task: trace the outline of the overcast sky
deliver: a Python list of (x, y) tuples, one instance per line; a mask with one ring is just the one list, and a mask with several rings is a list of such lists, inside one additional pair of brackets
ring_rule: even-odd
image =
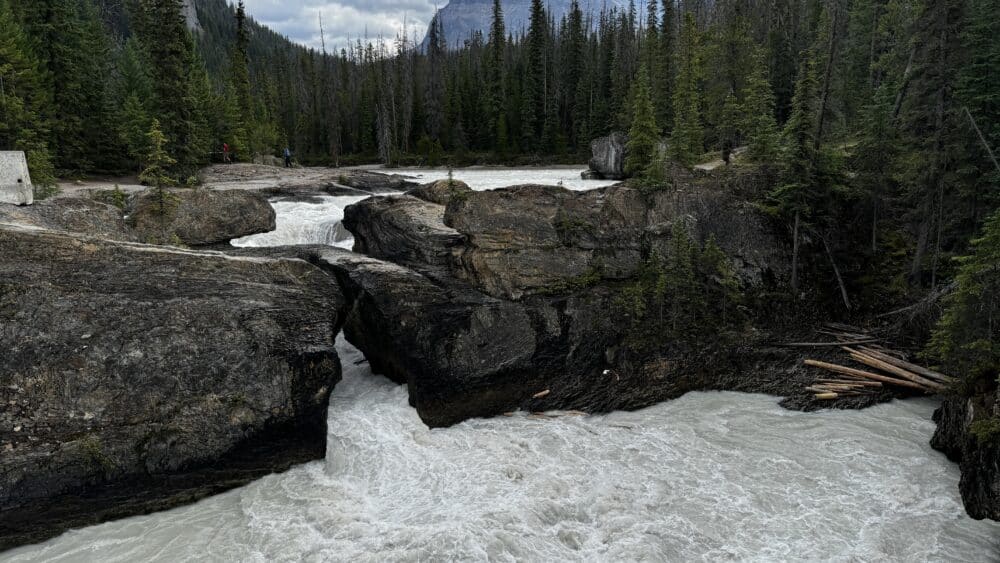
[[(337, 49), (365, 34), (366, 28), (368, 37), (374, 39), (380, 35), (391, 41), (403, 28), (405, 22), (410, 41), (422, 39), (428, 23), (435, 12), (435, 0), (245, 0), (248, 12), (257, 21), (288, 37), (295, 42), (316, 48), (320, 47), (319, 17), (321, 13), (328, 50)], [(443, 6), (448, 0), (438, 0), (438, 5)]]

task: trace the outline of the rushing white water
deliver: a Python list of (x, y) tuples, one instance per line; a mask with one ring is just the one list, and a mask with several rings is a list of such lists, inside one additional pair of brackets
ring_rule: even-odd
[[(559, 185), (572, 190), (587, 190), (614, 184), (617, 181), (595, 180), (581, 180), (582, 168), (567, 167), (547, 168), (479, 168), (456, 168), (452, 172), (454, 179), (464, 181), (474, 190), (485, 190), (527, 183), (550, 185)], [(375, 171), (392, 174), (398, 174), (412, 177), (421, 183), (448, 178), (448, 170), (441, 168), (419, 168), (379, 169)]]
[[(352, 561), (715, 561), (719, 560), (928, 561), (1000, 561), (1000, 523), (971, 520), (964, 512), (958, 492), (959, 468), (927, 445), (934, 428), (930, 416), (935, 404), (929, 400), (896, 401), (861, 411), (792, 412), (780, 408), (775, 397), (735, 393), (696, 393), (637, 412), (590, 416), (517, 416), (468, 421), (447, 429), (428, 429), (408, 404), (406, 388), (372, 375), (362, 355), (340, 337), (337, 347), (346, 373), (330, 399), (328, 459), (306, 464), (189, 506), (72, 531), (50, 541), (0, 554), (1, 562), (15, 562)], [(326, 225), (339, 219), (350, 198), (326, 198), (319, 204), (276, 202), (280, 235), (247, 237), (245, 245), (332, 242)]]
[(350, 249), (353, 245), (353, 236), (340, 225), (344, 215), (344, 208), (365, 198), (368, 196), (321, 196), (318, 202), (286, 201), (275, 200), (270, 203), (276, 212), (276, 229), (271, 232), (244, 237), (232, 240), (231, 244), (238, 247), (259, 247), (304, 244), (325, 244)]
[[(366, 198), (367, 196), (323, 196), (318, 198), (318, 202), (273, 200), (272, 205), (277, 212), (276, 229), (271, 232), (234, 239), (231, 243), (238, 247), (257, 247), (302, 244), (325, 244), (350, 249), (353, 245), (353, 237), (341, 224), (345, 207)], [(453, 178), (466, 182), (474, 190), (485, 190), (518, 184), (531, 183), (551, 185), (562, 185), (568, 189), (579, 190), (594, 189), (616, 183), (611, 181), (581, 180), (581, 168), (531, 168), (515, 169), (469, 168), (453, 170)], [(379, 172), (409, 176), (416, 182), (424, 183), (449, 177), (447, 169), (378, 169)]]
[(370, 374), (361, 354), (341, 339), (338, 346), (345, 366), (345, 380), (336, 387), (329, 410), (329, 452), (326, 461), (307, 464), (190, 506), (73, 531), (44, 544), (22, 548), (0, 556), (10, 562), (61, 561), (139, 562), (216, 561), (691, 561), (695, 560), (990, 561), (1000, 560), (1000, 523), (974, 521), (966, 516), (957, 493), (958, 468), (928, 446), (934, 404), (928, 400), (897, 401), (862, 411), (792, 412), (778, 407), (775, 397), (734, 393), (695, 393), (635, 413), (544, 418), (521, 415), (469, 421), (447, 429), (427, 429), (407, 403), (406, 388)]

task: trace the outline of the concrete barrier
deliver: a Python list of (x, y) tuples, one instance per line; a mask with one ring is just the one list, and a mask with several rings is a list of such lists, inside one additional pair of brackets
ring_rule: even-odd
[(19, 205), (29, 205), (33, 203), (33, 189), (24, 152), (18, 151), (0, 151), (0, 203), (7, 203)]

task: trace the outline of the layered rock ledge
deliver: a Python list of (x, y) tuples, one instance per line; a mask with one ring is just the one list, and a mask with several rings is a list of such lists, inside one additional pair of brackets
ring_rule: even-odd
[(240, 257), (109, 240), (2, 222), (0, 235), (0, 433), (0, 549), (44, 539), (70, 528), (187, 503), (325, 454), (327, 398), (342, 373), (333, 343), (343, 321), (344, 299), (334, 278), (300, 259)]
[(749, 301), (747, 319), (730, 339), (669, 339), (648, 346), (634, 312), (622, 301), (652, 261), (671, 255), (678, 227), (700, 246), (710, 240), (721, 248), (732, 273), (748, 294), (763, 295), (788, 275), (787, 249), (768, 219), (753, 206), (720, 186), (697, 185), (691, 180), (663, 191), (645, 192), (624, 185), (579, 193), (552, 186), (519, 186), (477, 193), (452, 185), (425, 186), (402, 196), (367, 199), (346, 209), (344, 223), (354, 234), (359, 255), (333, 249), (311, 249), (305, 258), (336, 274), (353, 306), (345, 324), (346, 338), (364, 352), (374, 370), (409, 386), (411, 402), (428, 426), (445, 426), (470, 418), (518, 410), (576, 409), (591, 412), (638, 408), (694, 390), (725, 389), (800, 395), (806, 376), (794, 370), (799, 352), (772, 346), (782, 328), (768, 321), (771, 305)]

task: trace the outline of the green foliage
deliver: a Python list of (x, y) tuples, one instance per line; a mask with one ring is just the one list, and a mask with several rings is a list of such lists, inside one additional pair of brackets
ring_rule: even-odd
[(767, 74), (767, 68), (764, 51), (759, 48), (755, 51), (751, 70), (748, 77), (745, 99), (742, 110), (743, 120), (741, 126), (746, 138), (748, 159), (759, 162), (772, 162), (778, 157), (780, 148), (780, 136), (775, 117), (775, 101)]
[(971, 435), (975, 437), (980, 444), (986, 444), (996, 439), (1000, 439), (1000, 417), (994, 416), (974, 421), (970, 426), (969, 430)]
[(691, 166), (704, 151), (698, 85), (701, 75), (698, 33), (694, 17), (691, 12), (687, 12), (681, 29), (675, 61), (676, 75), (673, 96), (673, 105), (674, 123), (670, 139), (669, 147), (671, 156), (679, 162)]
[(153, 119), (148, 135), (150, 151), (146, 158), (146, 167), (139, 176), (140, 181), (148, 185), (153, 186), (155, 190), (156, 214), (162, 218), (169, 216), (177, 202), (176, 196), (168, 192), (167, 188), (177, 186), (177, 181), (170, 172), (171, 167), (177, 162), (165, 151), (166, 139), (162, 131), (158, 119)]
[(633, 117), (626, 147), (625, 172), (630, 175), (641, 175), (653, 164), (654, 156), (657, 150), (658, 138), (658, 129), (655, 122), (654, 110), (650, 96), (649, 79), (645, 66), (641, 66), (633, 88)]
[(939, 359), (945, 370), (968, 381), (985, 380), (995, 382), (1000, 375), (1000, 281), (1000, 212), (996, 212), (986, 223), (981, 237), (974, 240), (972, 254), (958, 259), (960, 267), (956, 277), (957, 289), (947, 297), (945, 311), (936, 328), (928, 348), (928, 353)]
[(655, 253), (641, 264), (635, 280), (622, 288), (615, 301), (618, 312), (630, 319), (630, 327), (625, 339), (626, 344), (636, 351), (649, 351), (676, 343), (695, 344), (710, 333), (716, 338), (727, 338), (746, 321), (738, 306), (742, 300), (740, 286), (728, 258), (711, 236), (702, 248), (693, 240), (684, 226), (678, 222), (672, 229), (665, 256)]
[(0, 0), (0, 80), (4, 81), (0, 95), (0, 150), (20, 150), (25, 151), (32, 180), (36, 190), (36, 196), (44, 195), (55, 185), (55, 173), (48, 141), (50, 136), (49, 121), (45, 114), (51, 103), (50, 95), (43, 81), (43, 72), (7, 0)]

